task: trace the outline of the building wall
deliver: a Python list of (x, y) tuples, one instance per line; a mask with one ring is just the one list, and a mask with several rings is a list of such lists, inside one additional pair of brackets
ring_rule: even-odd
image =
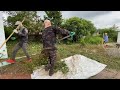
[(120, 32), (118, 32), (117, 43), (119, 43), (120, 45)]
[[(0, 46), (2, 45), (5, 40), (5, 36), (3, 23), (2, 12), (0, 10)], [(4, 46), (1, 48), (0, 49), (0, 59), (8, 58), (7, 50), (6, 45), (5, 43)]]

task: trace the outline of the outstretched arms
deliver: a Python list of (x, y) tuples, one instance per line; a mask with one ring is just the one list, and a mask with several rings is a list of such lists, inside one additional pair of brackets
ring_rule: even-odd
[(70, 31), (66, 30), (67, 29), (62, 29), (59, 27), (53, 27), (54, 30), (56, 34), (66, 35), (70, 35)]

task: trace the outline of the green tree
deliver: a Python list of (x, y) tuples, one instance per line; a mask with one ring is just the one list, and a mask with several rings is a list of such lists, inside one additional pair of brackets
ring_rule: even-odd
[(16, 28), (14, 24), (15, 24), (16, 21), (22, 21), (25, 16), (25, 22), (24, 20), (23, 24), (27, 29), (28, 27), (29, 33), (29, 34), (36, 33), (36, 32), (40, 32), (42, 29), (43, 28), (42, 25), (43, 24), (41, 20), (40, 16), (37, 15), (37, 11), (7, 11), (6, 13), (10, 14), (9, 15), (6, 22), (8, 23), (6, 24), (5, 25), (5, 30), (6, 36), (7, 38), (10, 34), (11, 32), (12, 34), (13, 29), (15, 29)]
[(96, 28), (95, 28), (93, 23), (90, 23), (92, 22), (78, 17), (73, 17), (65, 20), (64, 21), (62, 24), (62, 27), (74, 32), (75, 32), (78, 39), (83, 36), (92, 35), (93, 35), (93, 34), (96, 30)]
[(58, 26), (60, 26), (62, 22), (62, 15), (60, 11), (45, 11), (46, 15), (45, 14), (44, 19), (50, 19), (53, 25)]

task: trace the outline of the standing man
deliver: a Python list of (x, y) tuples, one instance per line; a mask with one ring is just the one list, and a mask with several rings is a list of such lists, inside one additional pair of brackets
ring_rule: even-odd
[(23, 51), (27, 57), (27, 61), (31, 61), (31, 59), (27, 51), (28, 35), (28, 30), (24, 27), (20, 21), (18, 21), (15, 23), (15, 27), (16, 26), (20, 25), (19, 26), (18, 30), (15, 29), (14, 31), (19, 37), (19, 41), (14, 48), (13, 52), (12, 53), (12, 58), (10, 58), (14, 61), (11, 63), (15, 63), (15, 57), (19, 49), (22, 48), (23, 50)]
[(105, 33), (103, 39), (104, 37), (104, 42), (106, 48), (108, 46), (106, 45), (108, 42), (108, 37), (107, 33)]
[(49, 69), (49, 76), (52, 76), (54, 73), (54, 67), (56, 60), (56, 52), (57, 48), (55, 46), (56, 38), (56, 34), (66, 35), (64, 34), (68, 35), (71, 33), (67, 30), (64, 30), (60, 28), (52, 26), (50, 21), (49, 20), (45, 20), (44, 22), (44, 26), (45, 28), (42, 34), (43, 44), (43, 50), (45, 54), (45, 56), (46, 54), (49, 59), (48, 61), (48, 65), (45, 66), (45, 70), (48, 71)]

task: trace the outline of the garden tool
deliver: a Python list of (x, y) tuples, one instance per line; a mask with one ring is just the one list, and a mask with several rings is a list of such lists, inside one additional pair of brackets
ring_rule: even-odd
[(66, 36), (59, 40), (59, 44), (60, 42), (61, 41), (67, 38), (71, 37), (72, 40), (73, 38), (73, 37), (75, 34), (75, 32), (70, 32), (70, 35)]

